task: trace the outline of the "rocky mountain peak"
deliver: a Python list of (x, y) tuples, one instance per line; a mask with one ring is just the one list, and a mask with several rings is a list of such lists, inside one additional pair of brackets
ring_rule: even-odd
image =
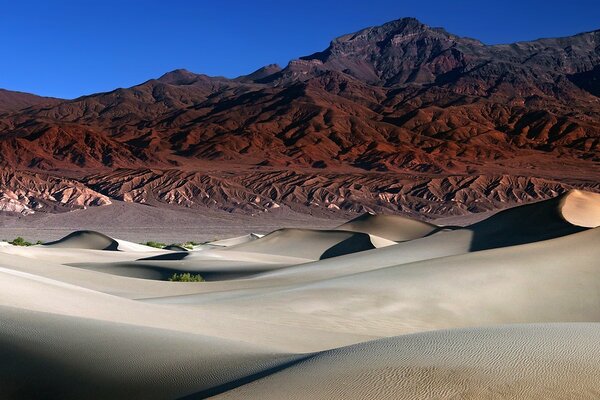
[(249, 74), (238, 77), (236, 80), (243, 82), (250, 82), (259, 81), (264, 79), (272, 75), (281, 71), (283, 69), (277, 64), (270, 64), (265, 66), (264, 66)]
[(199, 75), (189, 71), (185, 69), (178, 69), (168, 72), (161, 76), (158, 80), (163, 83), (175, 85), (189, 85), (194, 83), (199, 80)]

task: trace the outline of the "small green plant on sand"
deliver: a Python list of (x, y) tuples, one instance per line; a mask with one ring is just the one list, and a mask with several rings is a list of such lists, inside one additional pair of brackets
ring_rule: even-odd
[(189, 242), (182, 243), (181, 246), (188, 249), (193, 249), (193, 247), (199, 245), (199, 243), (192, 241), (187, 241)]
[(179, 273), (175, 273), (167, 280), (175, 282), (204, 282), (204, 278), (201, 275), (197, 274), (183, 273), (177, 274)]
[(149, 241), (141, 244), (151, 247), (158, 248), (160, 248), (161, 249), (165, 247), (166, 245), (167, 244), (153, 241)]
[(32, 243), (27, 241), (21, 237), (17, 237), (10, 242), (9, 243), (16, 246), (31, 246), (34, 244)]
[(192, 241), (187, 241), (189, 242), (175, 243), (174, 243), (168, 246), (176, 246), (191, 250), (193, 250), (193, 247), (200, 244)]

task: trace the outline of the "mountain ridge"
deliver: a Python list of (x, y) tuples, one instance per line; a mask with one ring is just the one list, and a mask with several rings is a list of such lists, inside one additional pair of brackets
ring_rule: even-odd
[[(183, 178), (187, 171), (219, 170), (265, 178), (269, 171), (296, 171), (307, 180), (327, 176), (324, 185), (358, 174), (379, 173), (391, 178), (417, 174), (433, 182), (441, 176), (524, 176), (563, 182), (563, 189), (588, 185), (593, 191), (600, 178), (600, 64), (600, 30), (568, 37), (487, 46), (476, 39), (458, 37), (440, 28), (431, 28), (414, 19), (402, 19), (335, 38), (326, 50), (293, 60), (284, 68), (271, 64), (238, 78), (211, 77), (179, 69), (129, 88), (94, 94), (41, 107), (32, 107), (0, 116), (0, 165), (23, 171), (39, 171), (85, 182), (87, 175), (108, 175), (121, 168), (134, 169), (180, 170)], [(240, 209), (253, 210), (255, 193), (239, 197)], [(180, 197), (183, 189), (171, 182), (170, 194), (161, 196), (164, 203)], [(311, 208), (304, 195), (290, 193), (291, 203)], [(357, 196), (356, 201), (366, 206), (361, 211), (377, 206)], [(490, 195), (492, 188), (479, 188), (482, 199)], [(409, 209), (398, 204), (382, 209)], [(265, 203), (282, 202), (276, 195)], [(111, 189), (109, 197), (124, 195)], [(531, 199), (543, 199), (543, 190)], [(217, 178), (215, 185), (230, 185)], [(299, 179), (297, 185), (310, 184)]]
[(0, 88), (0, 114), (5, 113), (14, 112), (34, 106), (56, 104), (62, 101), (61, 99), (39, 96), (34, 94), (18, 91), (13, 91)]

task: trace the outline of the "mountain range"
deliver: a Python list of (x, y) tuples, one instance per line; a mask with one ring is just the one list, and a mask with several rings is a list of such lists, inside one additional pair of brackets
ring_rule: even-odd
[(507, 203), (512, 204), (544, 199), (577, 187), (600, 192), (600, 30), (567, 37), (489, 46), (475, 39), (456, 36), (440, 28), (432, 28), (410, 17), (338, 37), (323, 51), (291, 61), (285, 68), (270, 64), (250, 74), (231, 79), (176, 70), (133, 87), (64, 100), (0, 90), (0, 210), (27, 213), (38, 211), (54, 212), (110, 203), (116, 199), (159, 206), (212, 207), (234, 212), (259, 213), (283, 207), (302, 212), (320, 210), (358, 212), (371, 211), (412, 213), (432, 217), (490, 210)]

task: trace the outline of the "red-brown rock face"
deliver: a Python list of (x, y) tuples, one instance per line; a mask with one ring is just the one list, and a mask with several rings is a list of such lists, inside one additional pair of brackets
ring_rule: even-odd
[(293, 61), (284, 69), (272, 64), (246, 76), (231, 80), (178, 70), (131, 88), (93, 95), (69, 101), (47, 101), (40, 105), (33, 101), (0, 107), (0, 164), (24, 172), (36, 170), (77, 187), (85, 187), (102, 196), (133, 201), (178, 204), (190, 207), (201, 205), (248, 212), (283, 206), (302, 209), (313, 207), (362, 211), (366, 209), (420, 212), (432, 215), (486, 210), (504, 201), (519, 202), (541, 199), (575, 186), (597, 189), (600, 181), (600, 100), (597, 88), (600, 75), (600, 30), (565, 38), (492, 46), (426, 26), (413, 19), (403, 19), (335, 39), (325, 51)]

